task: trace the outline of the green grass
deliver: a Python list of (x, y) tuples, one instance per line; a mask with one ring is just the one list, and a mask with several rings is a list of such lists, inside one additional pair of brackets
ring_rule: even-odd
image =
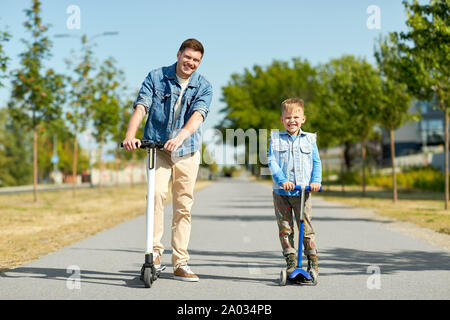
[(368, 187), (364, 196), (362, 196), (361, 188), (358, 186), (345, 187), (345, 192), (342, 192), (340, 186), (330, 186), (325, 188), (325, 192), (317, 195), (324, 199), (363, 208), (373, 209), (375, 213), (379, 215), (396, 219), (402, 221), (411, 222), (422, 227), (428, 228), (440, 233), (450, 234), (450, 211), (445, 211), (444, 193), (404, 190), (398, 191), (398, 200), (396, 204), (393, 201), (392, 191), (375, 187)]

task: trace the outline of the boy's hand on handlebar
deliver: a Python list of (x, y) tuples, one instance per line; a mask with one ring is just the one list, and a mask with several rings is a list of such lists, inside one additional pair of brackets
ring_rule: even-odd
[(310, 187), (312, 192), (316, 192), (320, 191), (321, 185), (320, 183), (311, 183)]
[(293, 191), (295, 187), (295, 186), (292, 182), (288, 181), (287, 181), (282, 184), (282, 188), (283, 188), (285, 192)]
[(134, 150), (140, 147), (141, 146), (141, 142), (139, 139), (133, 138), (125, 138), (125, 140), (123, 142), (123, 146), (125, 150)]

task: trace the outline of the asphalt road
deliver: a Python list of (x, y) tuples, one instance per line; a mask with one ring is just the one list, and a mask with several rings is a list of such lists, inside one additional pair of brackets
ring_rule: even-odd
[(278, 240), (270, 187), (256, 182), (234, 179), (219, 181), (196, 193), (196, 200), (192, 213), (193, 226), (190, 247), (190, 267), (201, 279), (196, 283), (187, 283), (172, 279), (172, 267), (170, 263), (170, 240), (171, 206), (167, 206), (166, 211), (164, 243), (167, 249), (162, 261), (168, 267), (150, 289), (144, 288), (138, 277), (144, 256), (143, 251), (145, 235), (144, 224), (144, 215), (134, 219), (0, 275), (0, 299), (156, 299), (245, 300), (262, 299), (266, 300), (299, 299), (450, 299), (450, 251), (389, 228), (390, 221), (373, 218), (359, 209), (313, 198), (313, 221), (318, 238), (320, 275), (319, 283), (316, 287), (278, 286), (279, 271), (285, 266)]

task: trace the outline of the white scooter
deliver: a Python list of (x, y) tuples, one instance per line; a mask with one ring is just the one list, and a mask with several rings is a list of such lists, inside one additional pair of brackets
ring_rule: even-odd
[[(141, 143), (140, 148), (147, 149), (148, 153), (147, 172), (147, 194), (146, 217), (146, 238), (145, 261), (141, 269), (140, 279), (144, 282), (146, 288), (150, 288), (154, 282), (160, 277), (160, 273), (167, 267), (163, 266), (160, 268), (156, 269), (153, 260), (153, 242), (154, 220), (154, 208), (155, 204), (154, 200), (155, 194), (155, 180), (156, 148), (162, 149), (165, 145), (161, 143), (155, 143), (148, 140), (142, 140)], [(120, 147), (124, 147), (122, 143)]]

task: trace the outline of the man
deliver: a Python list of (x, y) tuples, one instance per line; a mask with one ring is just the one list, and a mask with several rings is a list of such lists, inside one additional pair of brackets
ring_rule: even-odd
[(126, 150), (134, 150), (140, 146), (141, 141), (135, 137), (138, 128), (146, 114), (148, 114), (144, 135), (144, 139), (164, 143), (164, 150), (157, 150), (156, 155), (155, 188), (154, 243), (154, 263), (156, 268), (160, 268), (161, 258), (164, 248), (161, 242), (163, 231), (163, 203), (167, 196), (169, 182), (172, 178), (173, 217), (172, 226), (172, 246), (173, 250), (172, 261), (175, 279), (186, 281), (198, 281), (199, 279), (188, 266), (189, 256), (187, 249), (191, 230), (191, 209), (193, 202), (193, 192), (200, 162), (201, 138), (201, 125), (208, 114), (212, 98), (212, 86), (204, 77), (196, 72), (202, 60), (204, 52), (203, 45), (195, 39), (187, 39), (182, 43), (177, 54), (177, 62), (170, 66), (157, 69), (150, 72), (144, 81), (133, 106), (135, 110), (131, 118), (123, 145)]

